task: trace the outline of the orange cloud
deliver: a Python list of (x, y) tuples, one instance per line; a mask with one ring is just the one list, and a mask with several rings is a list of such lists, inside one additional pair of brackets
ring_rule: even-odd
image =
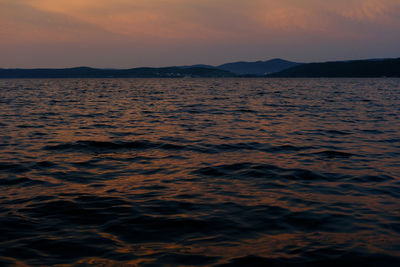
[(336, 5), (333, 5), (330, 9), (334, 12), (346, 18), (354, 20), (361, 22), (380, 23), (394, 23), (394, 20), (399, 19), (400, 15), (400, 1), (396, 0), (362, 0), (364, 1), (356, 0), (349, 0), (347, 1), (338, 1)]
[[(30, 8), (42, 13), (43, 17), (49, 17), (53, 19), (58, 16), (70, 22), (63, 24), (72, 32), (81, 30), (76, 25), (87, 25), (81, 29), (89, 28), (128, 38), (161, 38), (167, 40), (213, 40), (218, 41), (248, 38), (256, 38), (261, 33), (275, 34), (303, 32), (322, 34), (335, 34), (335, 32), (352, 31), (351, 27), (343, 27), (343, 23), (339, 18), (364, 22), (389, 21), (395, 25), (394, 14), (389, 14), (391, 10), (399, 9), (400, 2), (396, 0), (339, 0), (332, 2), (316, 0), (301, 1), (297, 0), (283, 0), (279, 1), (265, 0), (221, 0), (217, 1), (205, 0), (110, 0), (1, 0), (4, 4), (18, 2), (21, 10)], [(45, 31), (54, 26), (50, 20), (46, 26), (41, 19), (33, 23), (39, 31), (41, 26)], [(14, 24), (19, 24), (15, 19)], [(69, 35), (67, 30), (64, 35)]]
[[(91, 0), (83, 1), (70, 0), (68, 1), (60, 0), (56, 1), (42, 0), (25, 0), (26, 4), (39, 10), (55, 14), (60, 14), (71, 17), (80, 22), (95, 25), (107, 31), (127, 36), (149, 36), (167, 38), (193, 38), (197, 39), (229, 37), (230, 31), (222, 31), (217, 27), (209, 26), (207, 22), (206, 13), (197, 12), (197, 8), (203, 11), (218, 8), (218, 6), (211, 1), (207, 1), (197, 5), (195, 1), (169, 0), (171, 1), (160, 0), (148, 1), (140, 0), (134, 1), (120, 0), (116, 0), (112, 2), (101, 0), (95, 1)], [(211, 17), (210, 20), (216, 19)]]
[(338, 0), (332, 1), (308, 0), (135, 0), (0, 0), (0, 34), (2, 38), (0, 50), (13, 50), (13, 44), (69, 44), (79, 46), (98, 47), (102, 46), (107, 54), (105, 43), (111, 46), (128, 47), (126, 51), (140, 50), (144, 47), (151, 47), (152, 51), (163, 51), (169, 47), (176, 53), (185, 48), (188, 54), (195, 49), (197, 53), (203, 49), (220, 49), (221, 54), (228, 53), (236, 55), (235, 51), (250, 51), (252, 46), (259, 51), (282, 51), (285, 45), (292, 50), (292, 44), (301, 44), (305, 47), (322, 47), (319, 41), (329, 45), (340, 43), (354, 45), (358, 43), (372, 43), (378, 40), (382, 43), (400, 42), (400, 12), (400, 0)]

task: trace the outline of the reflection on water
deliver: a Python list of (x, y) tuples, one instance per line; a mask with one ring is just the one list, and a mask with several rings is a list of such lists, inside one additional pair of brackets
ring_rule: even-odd
[(345, 263), (396, 266), (400, 260), (400, 79), (198, 79), (97, 79), (91, 80), (0, 80), (0, 221), (0, 265), (15, 264), (137, 264), (142, 266), (167, 265), (252, 265), (285, 264), (289, 266), (301, 264), (313, 265)]

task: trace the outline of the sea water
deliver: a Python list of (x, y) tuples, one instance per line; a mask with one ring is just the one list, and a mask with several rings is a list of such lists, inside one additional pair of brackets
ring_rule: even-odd
[(400, 79), (226, 79), (106, 79), (0, 80), (0, 265), (24, 264), (32, 265), (79, 264), (156, 266), (163, 265), (190, 265), (209, 266), (222, 265), (253, 266), (257, 265), (314, 266), (347, 263), (366, 266), (399, 266), (400, 260)]

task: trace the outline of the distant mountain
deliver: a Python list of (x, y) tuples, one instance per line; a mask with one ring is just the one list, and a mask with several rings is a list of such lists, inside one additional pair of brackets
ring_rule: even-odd
[(235, 75), (228, 71), (213, 68), (195, 67), (182, 68), (176, 67), (154, 68), (144, 68), (122, 69), (98, 69), (86, 67), (76, 67), (78, 68), (55, 69), (0, 69), (0, 78), (135, 78), (180, 77), (234, 77)]
[(187, 69), (190, 68), (202, 68), (215, 69), (216, 67), (209, 65), (201, 64), (195, 64), (197, 65), (192, 65), (178, 66), (175, 67), (179, 68)]
[(292, 62), (280, 59), (272, 59), (267, 61), (247, 62), (237, 62), (224, 64), (216, 67), (216, 68), (224, 70), (229, 71), (238, 75), (245, 75), (249, 74), (256, 75), (264, 75), (272, 73), (277, 72), (296, 66), (300, 65), (301, 63)]
[(378, 59), (364, 60), (344, 61), (336, 62), (314, 63), (304, 64), (297, 66), (275, 73), (268, 75), (268, 77), (400, 77), (400, 58), (395, 59)]
[(359, 61), (361, 60), (366, 61), (379, 61), (392, 59), (394, 58), (370, 58), (366, 59), (361, 59), (353, 60), (355, 59), (351, 60), (335, 61), (336, 62), (344, 62)]
[(292, 62), (280, 59), (274, 59), (266, 61), (248, 62), (237, 62), (224, 64), (219, 66), (201, 65), (183, 66), (156, 68), (109, 69), (101, 69), (86, 67), (82, 67), (59, 69), (0, 69), (0, 79), (11, 78), (171, 78), (194, 77), (297, 77), (400, 77), (400, 58), (395, 59), (376, 59), (314, 63), (309, 63), (305, 64)]

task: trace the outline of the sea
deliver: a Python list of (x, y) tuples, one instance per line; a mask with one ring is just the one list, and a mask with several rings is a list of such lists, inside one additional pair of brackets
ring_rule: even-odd
[(0, 80), (0, 266), (341, 266), (400, 266), (400, 79), (351, 79), (177, 78), (165, 79), (24, 79)]

